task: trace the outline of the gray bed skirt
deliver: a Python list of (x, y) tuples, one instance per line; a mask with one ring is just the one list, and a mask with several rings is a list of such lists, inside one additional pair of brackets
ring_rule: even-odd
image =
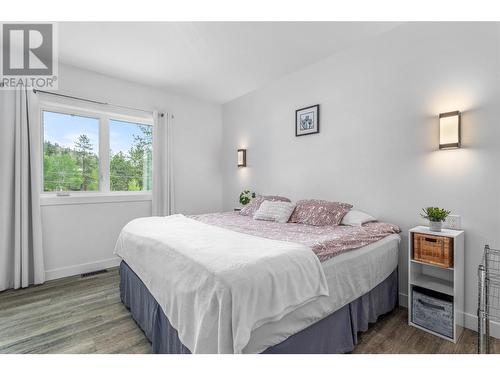
[[(369, 323), (375, 323), (378, 317), (393, 310), (397, 304), (398, 296), (398, 278), (396, 269), (390, 276), (370, 291), (352, 302), (312, 325), (297, 333), (280, 343), (265, 350), (263, 354), (297, 354), (346, 353), (352, 351), (357, 342), (357, 333), (367, 331)], [(126, 263), (122, 261), (120, 265), (120, 288), (121, 300), (130, 311), (132, 316), (152, 344), (152, 353), (179, 354), (189, 354), (190, 352), (180, 341), (177, 332), (172, 326), (158, 303), (140, 279)]]

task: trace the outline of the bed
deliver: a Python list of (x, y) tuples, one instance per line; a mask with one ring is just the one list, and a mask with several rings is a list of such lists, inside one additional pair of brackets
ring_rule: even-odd
[[(316, 227), (308, 225), (257, 221), (233, 212), (192, 216), (138, 219), (135, 228), (122, 231), (115, 251), (122, 259), (120, 266), (120, 285), (121, 299), (152, 344), (152, 352), (158, 353), (344, 353), (352, 351), (357, 341), (357, 333), (364, 330), (380, 316), (391, 311), (397, 305), (398, 291), (397, 269), (399, 242), (399, 228), (386, 223), (369, 223), (359, 227)], [(265, 258), (265, 264), (274, 272), (277, 268), (293, 269), (293, 279), (284, 271), (271, 277), (278, 289), (272, 290), (267, 283), (252, 291), (224, 294), (224, 301), (230, 296), (229, 310), (234, 315), (226, 316), (222, 304), (215, 306), (216, 318), (203, 326), (205, 315), (190, 316), (191, 310), (184, 307), (217, 304), (223, 299), (205, 298), (218, 288), (205, 290), (192, 288), (192, 297), (182, 304), (179, 299), (169, 299), (179, 285), (179, 281), (168, 274), (178, 272), (179, 266), (189, 274), (200, 270), (201, 261), (186, 258), (187, 253), (183, 253), (179, 264), (170, 270), (163, 266), (176, 257), (177, 253), (168, 254), (167, 261), (159, 261), (159, 254), (164, 254), (164, 247), (176, 248), (180, 246), (178, 237), (168, 239), (159, 252), (151, 250), (167, 233), (168, 229), (183, 232), (187, 225), (201, 235), (197, 237), (186, 231), (185, 236), (193, 242), (191, 250), (200, 248), (200, 243), (195, 243), (205, 230), (216, 238), (229, 236), (229, 244), (248, 242), (248, 249), (256, 246), (265, 251), (283, 246), (278, 257)], [(241, 317), (246, 308), (234, 314), (240, 304), (234, 296), (243, 293), (247, 306), (259, 306), (263, 300), (266, 311), (257, 310), (253, 320), (245, 315), (245, 321)], [(237, 276), (247, 281), (243, 288), (253, 283), (250, 276), (260, 271), (262, 265), (257, 265), (250, 250), (251, 273)], [(292, 295), (281, 304), (281, 289), (285, 295), (293, 289)], [(290, 263), (283, 267), (272, 264), (273, 260)], [(228, 329), (209, 330), (219, 323)], [(225, 247), (226, 243), (214, 243), (215, 248)], [(240, 325), (248, 324), (248, 330), (238, 330)], [(200, 326), (197, 332), (189, 332), (192, 326)], [(321, 276), (312, 277), (320, 267)], [(268, 305), (273, 305), (272, 313), (267, 311)], [(187, 275), (186, 283), (195, 281)], [(228, 247), (225, 258), (231, 254)], [(290, 257), (292, 252), (297, 258)]]

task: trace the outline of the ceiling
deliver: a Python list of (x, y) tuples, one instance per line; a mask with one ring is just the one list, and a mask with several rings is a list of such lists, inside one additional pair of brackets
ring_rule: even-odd
[(225, 103), (263, 86), (271, 81), (322, 59), (342, 49), (392, 29), (400, 23), (393, 22), (181, 22), (147, 23), (126, 22), (82, 23), (59, 23), (59, 59), (63, 63), (124, 79), (220, 103)]

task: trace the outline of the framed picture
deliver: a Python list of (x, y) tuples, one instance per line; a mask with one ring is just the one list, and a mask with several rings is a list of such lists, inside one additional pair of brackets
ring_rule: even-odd
[(312, 134), (319, 133), (319, 104), (312, 106), (296, 110), (295, 129), (295, 135), (299, 136)]

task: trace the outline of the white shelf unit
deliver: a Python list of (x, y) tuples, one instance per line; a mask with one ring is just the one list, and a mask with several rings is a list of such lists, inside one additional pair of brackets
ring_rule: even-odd
[[(430, 231), (428, 227), (422, 226), (418, 226), (410, 229), (408, 238), (409, 242), (408, 251), (408, 323), (409, 325), (420, 329), (452, 342), (456, 343), (463, 330), (464, 324), (464, 285), (465, 281), (464, 274), (464, 231), (458, 230), (443, 229), (441, 232)], [(445, 294), (453, 297), (453, 319), (454, 325), (453, 334), (453, 338), (447, 337), (420, 326), (412, 322), (412, 295), (414, 286), (420, 287)], [(412, 259), (413, 257), (413, 241), (414, 233), (416, 233), (453, 238), (453, 251), (454, 263), (452, 268), (445, 268)]]

